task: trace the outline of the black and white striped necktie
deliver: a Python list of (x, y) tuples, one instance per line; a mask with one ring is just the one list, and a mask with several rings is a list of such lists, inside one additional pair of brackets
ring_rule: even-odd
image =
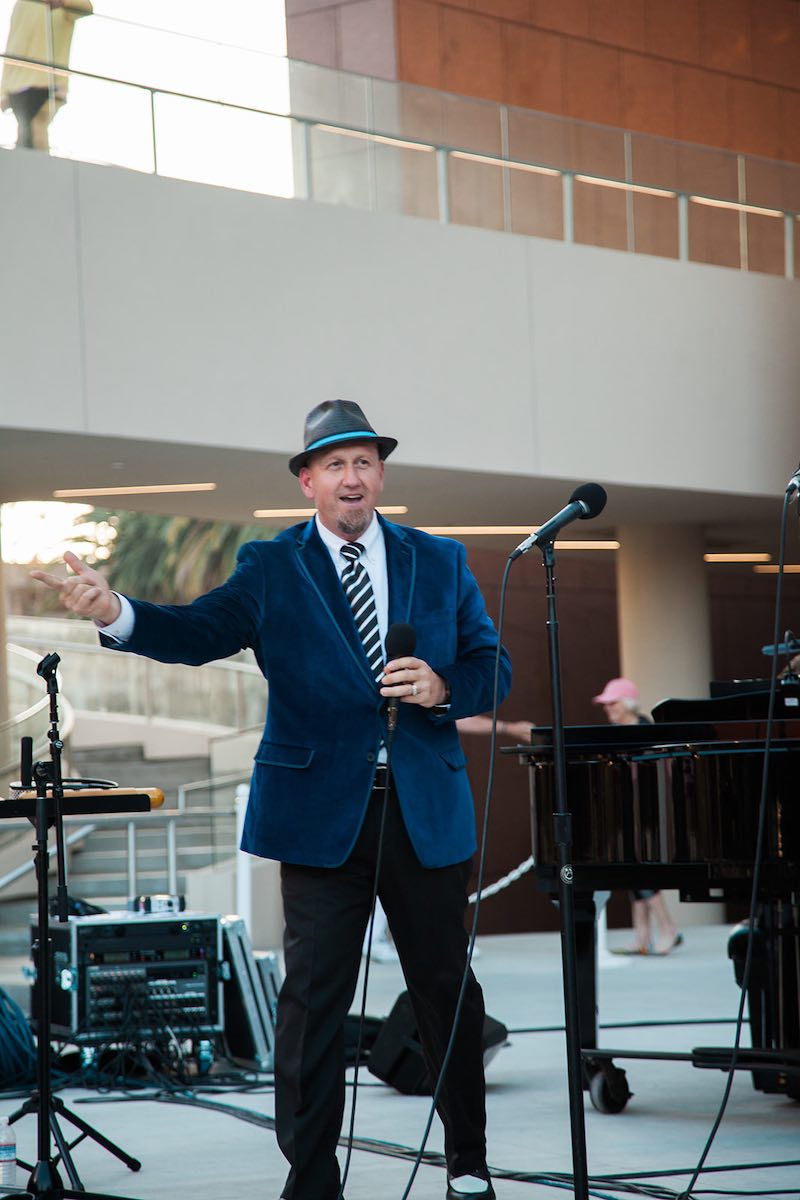
[(344, 590), (353, 612), (355, 623), (376, 682), (380, 679), (383, 673), (383, 657), (375, 598), (369, 576), (364, 566), (359, 560), (365, 548), (359, 542), (346, 543), (341, 549), (342, 556), (348, 561), (341, 578)]

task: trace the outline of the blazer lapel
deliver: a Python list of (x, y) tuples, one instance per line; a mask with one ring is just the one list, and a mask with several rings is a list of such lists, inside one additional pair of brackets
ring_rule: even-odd
[(389, 597), (389, 625), (397, 622), (408, 623), (414, 591), (416, 571), (416, 557), (415, 550), (402, 527), (387, 522), (379, 516), (385, 539)]
[(351, 609), (328, 551), (316, 529), (313, 517), (299, 535), (295, 550), (298, 567), (313, 588), (339, 636), (352, 657), (354, 664), (376, 698), (380, 700), (364, 649), (355, 626)]

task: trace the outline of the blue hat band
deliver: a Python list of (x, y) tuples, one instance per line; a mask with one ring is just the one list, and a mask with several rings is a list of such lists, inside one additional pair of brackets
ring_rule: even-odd
[(319, 439), (306, 447), (304, 453), (310, 453), (329, 444), (343, 441), (380, 440), (376, 433), (369, 431), (352, 431), (334, 435)]

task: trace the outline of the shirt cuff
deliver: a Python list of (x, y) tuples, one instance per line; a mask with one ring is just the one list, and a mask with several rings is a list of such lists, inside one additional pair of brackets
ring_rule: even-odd
[(123, 643), (130, 639), (133, 633), (135, 624), (135, 614), (131, 603), (125, 596), (115, 592), (120, 604), (120, 614), (115, 620), (107, 625), (100, 625), (97, 621), (93, 622), (100, 633), (117, 643)]
[(439, 717), (445, 716), (449, 712), (451, 705), (451, 687), (449, 682), (444, 676), (440, 676), (445, 684), (445, 697), (443, 702), (432, 707), (431, 711), (434, 716)]

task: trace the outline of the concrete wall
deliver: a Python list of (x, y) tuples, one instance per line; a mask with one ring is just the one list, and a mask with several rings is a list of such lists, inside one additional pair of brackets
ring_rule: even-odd
[(785, 280), (394, 216), (247, 194), (17, 152), (0, 154), (0, 252), (6, 284), (0, 291), (0, 426), (146, 438), (293, 453), (303, 413), (322, 396), (369, 397), (370, 416), (399, 436), (398, 462), (525, 475), (580, 478), (770, 496), (782, 489), (800, 437), (800, 345), (797, 338), (800, 289)]

